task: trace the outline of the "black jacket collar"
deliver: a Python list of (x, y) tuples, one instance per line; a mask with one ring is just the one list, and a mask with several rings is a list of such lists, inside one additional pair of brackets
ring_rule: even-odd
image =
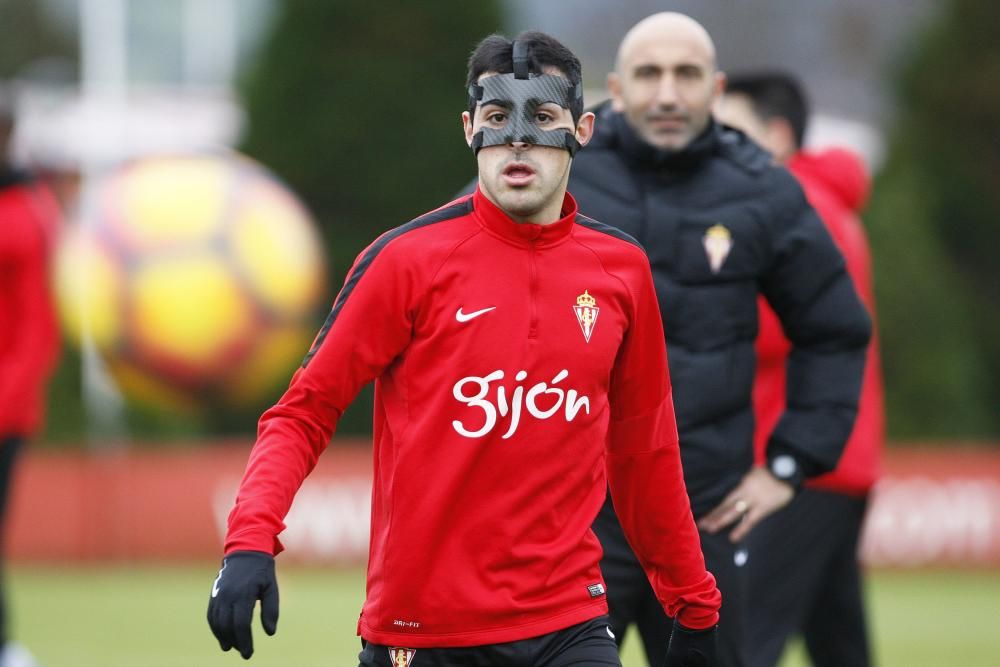
[(23, 184), (29, 181), (29, 175), (25, 172), (17, 170), (4, 166), (0, 166), (0, 189), (4, 189), (10, 187)]
[(586, 149), (613, 151), (638, 168), (676, 174), (691, 173), (715, 158), (726, 157), (734, 164), (751, 173), (758, 173), (772, 164), (772, 157), (744, 134), (736, 129), (722, 125), (711, 119), (705, 130), (681, 150), (673, 151), (659, 149), (649, 144), (639, 137), (629, 124), (623, 114), (613, 111), (609, 101), (593, 109), (597, 116), (595, 134)]
[(628, 123), (624, 115), (612, 110), (608, 102), (595, 109), (598, 117), (596, 135), (590, 146), (616, 149), (630, 161), (641, 166), (674, 170), (682, 170), (691, 168), (717, 153), (720, 137), (720, 127), (711, 118), (708, 127), (685, 147), (675, 151), (661, 149), (653, 146), (640, 138)]

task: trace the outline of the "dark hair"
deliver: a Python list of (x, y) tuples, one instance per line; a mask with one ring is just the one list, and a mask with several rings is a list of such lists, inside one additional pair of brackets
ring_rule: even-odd
[[(513, 42), (517, 41), (525, 43), (528, 48), (530, 72), (537, 75), (543, 74), (543, 69), (549, 67), (557, 69), (574, 85), (582, 82), (582, 65), (575, 54), (553, 37), (540, 31), (524, 31), (511, 40), (500, 34), (492, 34), (481, 41), (472, 52), (468, 61), (466, 88), (473, 83), (485, 72), (493, 72), (504, 74), (513, 72)], [(582, 99), (577, 99), (570, 110), (575, 123), (583, 113)], [(470, 103), (469, 112), (474, 113), (475, 105)]]
[(2, 80), (0, 80), (0, 122), (5, 122), (9, 124), (13, 123), (15, 116), (14, 107), (14, 96), (10, 87), (6, 86)]
[(798, 79), (790, 74), (778, 71), (740, 73), (727, 76), (726, 93), (745, 95), (749, 98), (756, 114), (763, 119), (780, 118), (787, 120), (792, 127), (798, 149), (802, 147), (809, 113), (808, 102), (802, 86)]

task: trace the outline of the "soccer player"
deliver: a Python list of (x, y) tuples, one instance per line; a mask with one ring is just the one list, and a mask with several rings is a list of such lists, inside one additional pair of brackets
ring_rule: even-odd
[[(748, 539), (755, 561), (750, 571), (749, 592), (756, 605), (748, 627), (749, 664), (753, 667), (770, 667), (777, 663), (790, 636), (802, 634), (814, 666), (867, 667), (871, 661), (862, 590), (862, 576), (857, 551), (869, 494), (879, 475), (884, 429), (882, 380), (876, 338), (869, 345), (857, 420), (837, 469), (810, 482), (790, 504), (761, 523)], [(865, 231), (857, 214), (866, 199), (869, 186), (865, 169), (856, 155), (843, 149), (802, 150), (809, 113), (807, 99), (800, 83), (793, 76), (780, 72), (747, 73), (728, 79), (727, 90), (716, 109), (716, 118), (747, 133), (795, 175), (846, 259), (848, 270), (869, 311), (874, 312), (871, 258)], [(755, 453), (761, 460), (768, 434), (774, 428), (785, 405), (786, 364), (789, 345), (772, 310), (761, 303), (754, 396), (756, 422)]]
[[(55, 198), (47, 187), (27, 173), (15, 170), (8, 160), (8, 146), (13, 133), (15, 117), (12, 97), (0, 88), (0, 527), (5, 523), (10, 489), (19, 456), (26, 441), (42, 424), (45, 386), (55, 365), (59, 348), (59, 335), (49, 277), (49, 266), (57, 235), (61, 214)], [(8, 624), (3, 590), (0, 588), (0, 667), (29, 667), (35, 664), (26, 648), (8, 639)]]
[(364, 642), (360, 665), (553, 667), (619, 665), (599, 563), (601, 548), (591, 529), (609, 483), (623, 523), (664, 610), (677, 620), (673, 639), (659, 648), (668, 665), (712, 665), (720, 595), (704, 563), (683, 481), (663, 335), (647, 257), (628, 235), (580, 215), (566, 185), (574, 154), (591, 138), (594, 116), (583, 111), (580, 61), (560, 43), (543, 33), (527, 32), (512, 42), (496, 34), (481, 41), (468, 62), (468, 110), (462, 114), (465, 137), (479, 164), (478, 190), (382, 235), (358, 257), (321, 331), (282, 399), (260, 419), (258, 436), (229, 519), (223, 564), (212, 590), (207, 619), (222, 648), (252, 656), (251, 616), (258, 598), (265, 632), (275, 632), (278, 606), (273, 556), (282, 550), (278, 537), (293, 497), (335, 431), (338, 418), (365, 382), (376, 381), (372, 528), (366, 600), (357, 629)]
[[(713, 40), (701, 25), (683, 14), (664, 12), (647, 17), (630, 29), (619, 46), (615, 71), (607, 78), (612, 100), (598, 108), (594, 138), (575, 160), (569, 184), (582, 212), (617, 226), (640, 241), (648, 253), (659, 298), (669, 355), (685, 478), (709, 570), (715, 575), (725, 600), (719, 627), (719, 664), (745, 665), (745, 622), (753, 611), (745, 594), (747, 571), (756, 556), (745, 549), (744, 538), (762, 518), (789, 502), (803, 480), (834, 468), (853, 425), (871, 324), (846, 271), (843, 258), (792, 176), (752, 141), (713, 122), (711, 109), (726, 80), (717, 67)], [(616, 519), (622, 519), (622, 509), (612, 497), (594, 525), (605, 551), (602, 568), (607, 580), (613, 630), (620, 640), (631, 623), (637, 624), (653, 664), (672, 627)], [(752, 394), (758, 294), (763, 294), (778, 315), (793, 347), (788, 359), (788, 404), (768, 440), (765, 465), (754, 466)]]

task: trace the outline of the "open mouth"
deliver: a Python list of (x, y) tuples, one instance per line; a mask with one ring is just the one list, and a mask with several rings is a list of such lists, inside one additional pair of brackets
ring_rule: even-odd
[(504, 178), (509, 184), (514, 186), (528, 184), (533, 178), (536, 172), (532, 168), (524, 164), (516, 163), (507, 165), (503, 170), (502, 174)]

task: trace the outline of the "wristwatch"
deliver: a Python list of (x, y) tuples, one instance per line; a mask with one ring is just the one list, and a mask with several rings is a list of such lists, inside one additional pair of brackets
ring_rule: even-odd
[(800, 488), (805, 476), (803, 471), (798, 461), (791, 454), (780, 453), (768, 459), (768, 470), (778, 479), (788, 483), (796, 489)]

